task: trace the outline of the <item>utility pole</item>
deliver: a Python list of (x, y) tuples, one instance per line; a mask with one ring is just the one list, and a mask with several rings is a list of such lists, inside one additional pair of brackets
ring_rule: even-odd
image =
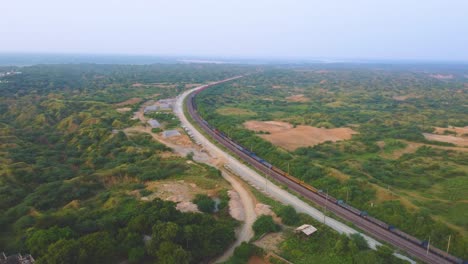
[(325, 225), (326, 217), (326, 209), (328, 198), (328, 190), (327, 188), (326, 199), (324, 206), (324, 214), (323, 212), (324, 216), (324, 221), (323, 221)]
[(428, 243), (426, 253), (426, 255), (428, 255), (430, 246), (430, 238), (429, 236)]
[(448, 254), (449, 250), (451, 238), (451, 235), (449, 235), (447, 249), (446, 251)]
[(287, 165), (288, 163), (288, 174), (290, 174), (290, 163), (288, 161)]

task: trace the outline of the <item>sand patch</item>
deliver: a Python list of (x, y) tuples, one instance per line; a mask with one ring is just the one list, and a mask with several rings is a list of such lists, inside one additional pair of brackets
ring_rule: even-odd
[(286, 96), (286, 100), (290, 102), (307, 102), (311, 100), (303, 95), (305, 94), (296, 94), (298, 95), (294, 95), (287, 97)]
[(127, 100), (126, 100), (122, 102), (114, 104), (116, 106), (121, 107), (119, 106), (124, 106), (136, 104), (142, 101), (142, 98), (132, 98)]
[(460, 137), (449, 135), (442, 135), (426, 133), (423, 133), (424, 137), (428, 140), (438, 141), (441, 142), (445, 142), (455, 144), (455, 145), (464, 147), (468, 146), (468, 137)]
[(255, 131), (266, 131), (271, 134), (262, 134), (261, 137), (282, 148), (292, 151), (300, 147), (313, 146), (328, 141), (336, 142), (337, 141), (351, 139), (352, 135), (358, 133), (350, 128), (339, 128), (327, 129), (301, 125), (294, 128), (291, 124), (285, 122), (271, 121), (248, 121), (243, 124), (247, 129)]

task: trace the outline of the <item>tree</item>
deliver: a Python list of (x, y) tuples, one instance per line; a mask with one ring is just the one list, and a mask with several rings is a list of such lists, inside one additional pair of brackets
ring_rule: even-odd
[(115, 251), (116, 251), (116, 243), (107, 232), (97, 232), (82, 237), (79, 239), (80, 247), (80, 251), (78, 263), (114, 263), (117, 255)]
[(72, 238), (74, 233), (69, 227), (64, 228), (60, 228), (55, 226), (48, 229), (34, 230), (29, 233), (26, 241), (26, 245), (30, 251), (34, 255), (43, 255), (47, 250), (48, 246), (61, 239), (67, 239)]
[(136, 247), (130, 249), (128, 255), (128, 259), (130, 263), (139, 263), (143, 258), (145, 254), (145, 249), (142, 247)]
[(279, 231), (279, 227), (273, 220), (272, 216), (268, 215), (263, 215), (259, 217), (256, 220), (253, 225), (253, 231), (254, 229), (256, 235), (260, 235), (271, 232), (275, 232)]
[[(393, 250), (387, 246), (383, 245), (377, 247), (377, 251), (376, 251), (378, 256), (385, 260), (386, 260), (386, 263), (389, 263), (393, 256)], [(387, 261), (388, 260), (388, 262)]]
[(156, 255), (158, 259), (157, 263), (166, 264), (188, 264), (190, 261), (190, 254), (187, 252), (180, 246), (171, 242), (167, 241), (161, 243), (158, 250)]
[(79, 251), (79, 247), (80, 249), (79, 243), (75, 240), (71, 240), (61, 239), (56, 242), (48, 247), (47, 255), (44, 256), (38, 259), (38, 263), (56, 264), (67, 263), (76, 263), (78, 259)]

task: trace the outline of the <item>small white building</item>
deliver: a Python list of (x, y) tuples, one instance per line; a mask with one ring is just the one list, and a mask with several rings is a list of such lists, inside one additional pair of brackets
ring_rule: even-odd
[(150, 119), (150, 120), (146, 122), (153, 128), (160, 128), (161, 126), (161, 125), (158, 121), (154, 119)]
[(317, 229), (311, 225), (309, 225), (305, 224), (295, 229), (295, 232), (298, 233), (302, 233), (306, 235), (307, 236), (309, 236), (317, 231)]

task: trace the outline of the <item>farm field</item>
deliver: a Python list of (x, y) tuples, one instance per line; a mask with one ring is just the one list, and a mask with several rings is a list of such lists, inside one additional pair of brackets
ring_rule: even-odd
[[(201, 115), (217, 128), (274, 165), (315, 186), (403, 230), (424, 240), (430, 238), (439, 248), (446, 248), (449, 236), (451, 240), (450, 252), (464, 258), (468, 258), (468, 170), (467, 135), (465, 131), (468, 121), (467, 115), (468, 89), (467, 67), (454, 65), (450, 66), (412, 65), (392, 66), (319, 65), (315, 66), (269, 69), (234, 82), (205, 90), (196, 98)], [(220, 109), (240, 109), (231, 112)]]

